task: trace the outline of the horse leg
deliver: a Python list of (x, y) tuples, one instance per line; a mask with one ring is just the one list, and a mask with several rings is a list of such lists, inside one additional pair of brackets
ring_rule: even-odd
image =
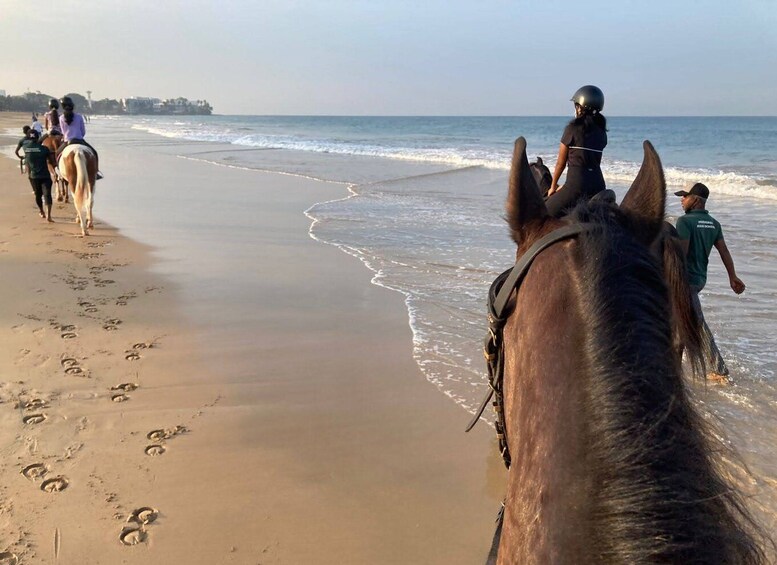
[(75, 189), (73, 191), (73, 201), (76, 211), (76, 216), (75, 220), (81, 227), (82, 235), (87, 237), (87, 223), (85, 220), (83, 211), (85, 202), (84, 203), (85, 189), (77, 179), (74, 185)]
[(89, 229), (93, 229), (93, 221), (92, 212), (94, 197), (94, 184), (90, 183), (87, 187), (86, 198), (86, 206), (87, 226)]
[(73, 195), (73, 200), (76, 210), (76, 222), (81, 226), (82, 236), (88, 236), (87, 227), (87, 223), (84, 218), (83, 209), (85, 203), (84, 200), (84, 195), (82, 190), (76, 190)]

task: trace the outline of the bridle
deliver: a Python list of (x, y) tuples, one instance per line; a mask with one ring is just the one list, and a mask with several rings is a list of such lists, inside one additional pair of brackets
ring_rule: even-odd
[(488, 300), (488, 313), (489, 327), (484, 346), (484, 353), (488, 370), (489, 390), (465, 431), (470, 431), (479, 420), (492, 397), (496, 417), (495, 426), (501, 454), (508, 470), (511, 462), (506, 433), (503, 387), (504, 381), (504, 352), (503, 329), (511, 312), (506, 309), (513, 292), (517, 292), (534, 259), (544, 250), (558, 242), (573, 238), (592, 228), (592, 224), (580, 223), (560, 227), (542, 237), (518, 258), (514, 266), (498, 276), (489, 289)]

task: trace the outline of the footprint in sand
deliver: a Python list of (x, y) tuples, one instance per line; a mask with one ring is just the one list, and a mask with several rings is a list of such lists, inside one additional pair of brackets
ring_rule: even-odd
[(24, 409), (29, 411), (32, 410), (38, 410), (47, 406), (46, 400), (38, 398), (35, 398), (28, 401), (24, 404)]
[(22, 420), (25, 425), (33, 425), (38, 424), (46, 420), (46, 415), (42, 413), (32, 414), (24, 417)]
[(66, 368), (74, 367), (75, 366), (79, 365), (78, 359), (67, 357), (61, 359), (61, 365)]
[(107, 331), (114, 331), (118, 330), (118, 327), (114, 325), (109, 324), (105, 324), (104, 326), (103, 324), (103, 329)]
[(125, 306), (126, 306), (129, 300), (136, 297), (136, 293), (131, 293), (133, 294), (122, 295), (116, 298), (116, 305)]
[(133, 511), (127, 519), (127, 522), (134, 522), (141, 525), (147, 525), (153, 523), (158, 518), (159, 514), (157, 509), (150, 507), (142, 507)]
[(163, 441), (169, 437), (165, 430), (159, 429), (161, 430), (153, 430), (147, 434), (147, 439), (154, 441)]
[(115, 391), (130, 392), (136, 390), (140, 386), (136, 383), (122, 383), (111, 388), (110, 390)]
[(128, 546), (136, 545), (145, 541), (147, 537), (147, 534), (142, 526), (129, 526), (123, 528), (119, 536), (119, 540), (123, 545)]
[(161, 455), (165, 453), (166, 449), (163, 445), (155, 444), (154, 445), (150, 445), (146, 447), (144, 451), (146, 455), (151, 456), (157, 456)]
[(66, 332), (61, 334), (61, 338), (64, 339), (72, 339), (77, 337), (77, 334), (74, 332)]
[(0, 552), (0, 565), (18, 565), (19, 561), (18, 556), (11, 552)]
[(92, 252), (94, 253), (76, 253), (76, 257), (83, 260), (84, 259), (96, 259), (102, 256), (104, 254), (96, 252)]
[(185, 433), (189, 431), (185, 426), (177, 425), (175, 427), (163, 429), (158, 429), (148, 432), (147, 439), (157, 443), (147, 446), (144, 451), (148, 456), (155, 456), (163, 454), (166, 450), (166, 448), (163, 444), (164, 441), (172, 438), (177, 435)]
[(140, 359), (142, 357), (137, 353), (133, 351), (129, 352), (125, 355), (125, 359), (129, 361), (135, 361)]
[(117, 394), (113, 394), (111, 397), (111, 401), (114, 402), (118, 403), (127, 401), (131, 398), (129, 396), (123, 393), (119, 393)]
[(47, 466), (42, 463), (36, 463), (27, 466), (22, 469), (21, 473), (28, 479), (32, 481), (38, 480), (42, 478), (47, 474), (48, 470)]
[(93, 313), (98, 311), (98, 309), (93, 303), (86, 301), (80, 301), (78, 305), (85, 309), (84, 310), (84, 311), (89, 313)]
[(65, 490), (68, 486), (68, 481), (64, 476), (60, 476), (45, 480), (41, 483), (41, 487), (40, 487), (42, 491), (51, 493), (58, 492)]
[(65, 368), (64, 372), (68, 375), (83, 375), (84, 373), (83, 369), (79, 365), (78, 359), (66, 357), (68, 358), (62, 358), (60, 364)]
[(119, 536), (119, 540), (123, 545), (132, 546), (146, 541), (148, 535), (145, 527), (149, 525), (158, 519), (159, 513), (157, 509), (150, 507), (141, 507), (133, 511), (126, 520), (129, 525), (125, 526), (122, 530)]
[(185, 433), (189, 431), (185, 426), (179, 425), (174, 426), (176, 427), (170, 428), (153, 430), (147, 434), (147, 439), (158, 442), (166, 440), (171, 438), (177, 435)]

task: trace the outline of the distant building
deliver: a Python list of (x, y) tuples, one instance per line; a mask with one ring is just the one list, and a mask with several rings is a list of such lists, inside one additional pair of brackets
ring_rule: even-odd
[(153, 113), (156, 105), (161, 104), (161, 100), (157, 98), (137, 97), (123, 98), (121, 101), (124, 111), (130, 114), (149, 114)]
[(1, 89), (0, 90), (0, 96), (6, 96), (6, 91)]
[(168, 115), (172, 114), (185, 115), (210, 115), (213, 109), (208, 102), (204, 100), (191, 101), (185, 98), (181, 97), (162, 100), (157, 98), (135, 97), (121, 99), (121, 104), (124, 111), (129, 114), (155, 114)]

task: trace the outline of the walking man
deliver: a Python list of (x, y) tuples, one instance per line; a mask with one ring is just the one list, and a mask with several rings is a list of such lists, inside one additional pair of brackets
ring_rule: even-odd
[(53, 155), (48, 148), (39, 143), (39, 133), (35, 130), (30, 130), (30, 142), (23, 147), (30, 182), (33, 188), (37, 205), (39, 209), (40, 216), (49, 222), (53, 221), (51, 217), (52, 199), (52, 182), (47, 163), (57, 166)]
[(709, 256), (713, 246), (717, 249), (728, 275), (731, 288), (737, 294), (741, 294), (746, 288), (744, 282), (737, 277), (732, 257), (725, 243), (721, 225), (706, 209), (706, 202), (709, 195), (709, 188), (701, 183), (697, 183), (688, 191), (679, 191), (674, 194), (682, 197), (682, 207), (686, 214), (678, 219), (676, 226), (687, 260), (687, 270), (695, 308), (703, 325), (703, 329), (708, 346), (709, 359), (711, 363), (707, 377), (710, 380), (721, 383), (728, 382), (729, 371), (716, 344), (713, 336), (703, 316), (699, 294), (706, 284)]
[(16, 156), (20, 159), (20, 171), (23, 175), (25, 171), (24, 160), (24, 155), (20, 153), (23, 149), (30, 141), (29, 133), (32, 128), (28, 125), (24, 125), (22, 129), (24, 137), (18, 141), (15, 151)]

